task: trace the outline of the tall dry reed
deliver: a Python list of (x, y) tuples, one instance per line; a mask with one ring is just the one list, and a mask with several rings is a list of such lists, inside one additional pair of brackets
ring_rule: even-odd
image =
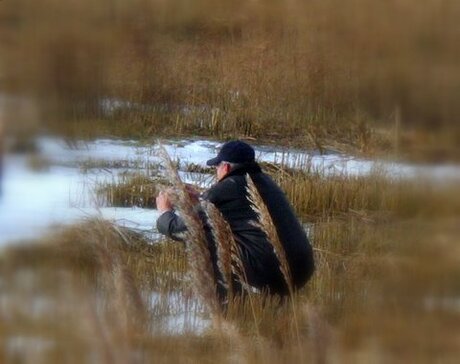
[(200, 296), (204, 304), (208, 307), (216, 327), (220, 327), (222, 320), (222, 314), (216, 290), (216, 286), (210, 252), (208, 246), (207, 238), (205, 233), (202, 220), (196, 207), (196, 202), (192, 200), (173, 163), (164, 146), (158, 145), (158, 154), (162, 160), (167, 172), (166, 176), (174, 187), (175, 195), (175, 203), (187, 228), (186, 238), (187, 254), (192, 277), (192, 284), (196, 293)]
[(290, 301), (292, 310), (293, 322), (293, 328), (294, 328), (298, 346), (299, 354), (302, 361), (304, 360), (304, 352), (301, 340), (301, 336), (299, 327), (298, 312), (295, 296), (295, 292), (291, 273), (285, 250), (280, 240), (276, 230), (276, 226), (273, 221), (266, 205), (255, 184), (248, 173), (246, 177), (248, 198), (251, 203), (251, 206), (258, 216), (258, 221), (253, 223), (265, 233), (269, 242), (272, 246), (280, 265), (280, 270), (283, 275), (288, 288)]
[(249, 175), (246, 175), (247, 188), (248, 198), (251, 203), (251, 206), (258, 216), (258, 222), (255, 222), (256, 226), (260, 228), (266, 235), (268, 240), (272, 244), (280, 265), (280, 269), (284, 277), (287, 286), (291, 295), (293, 295), (294, 291), (292, 277), (290, 271), (289, 265), (284, 248), (278, 236), (275, 225), (268, 210), (268, 209), (252, 179)]
[(233, 290), (233, 279), (232, 275), (233, 271), (233, 261), (238, 248), (237, 247), (230, 227), (216, 207), (211, 202), (204, 202), (204, 208), (208, 217), (208, 221), (210, 225), (216, 245), (217, 257), (218, 261), (217, 264), (223, 278), (225, 286), (230, 295)]

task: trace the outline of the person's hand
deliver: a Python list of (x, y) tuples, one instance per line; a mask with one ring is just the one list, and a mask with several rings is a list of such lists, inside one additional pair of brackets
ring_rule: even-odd
[(169, 211), (171, 211), (173, 208), (169, 194), (165, 191), (160, 191), (160, 192), (156, 198), (156, 206), (159, 212), (162, 213)]

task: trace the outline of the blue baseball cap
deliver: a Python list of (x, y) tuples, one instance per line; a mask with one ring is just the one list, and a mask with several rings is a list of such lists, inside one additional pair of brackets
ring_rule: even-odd
[(236, 163), (241, 164), (255, 162), (255, 152), (253, 148), (248, 144), (242, 141), (238, 140), (233, 140), (235, 141), (230, 141), (224, 144), (218, 153), (217, 157), (211, 159), (207, 161), (207, 166), (215, 166), (224, 161), (232, 163)]

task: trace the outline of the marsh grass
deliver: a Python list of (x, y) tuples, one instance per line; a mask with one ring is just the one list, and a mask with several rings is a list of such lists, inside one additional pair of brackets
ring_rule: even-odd
[(99, 206), (128, 207), (138, 206), (136, 207), (155, 208), (156, 206), (155, 199), (161, 189), (164, 189), (167, 185), (167, 181), (160, 178), (152, 178), (148, 177), (144, 174), (122, 174), (114, 181), (109, 183), (105, 182), (99, 182), (95, 190), (96, 199)]
[(62, 229), (39, 241), (4, 247), (0, 255), (0, 353), (3, 363), (93, 363), (125, 363), (210, 361), (258, 363), (267, 362), (352, 362), (363, 363), (380, 361), (455, 362), (458, 357), (458, 343), (460, 280), (458, 238), (459, 197), (456, 184), (401, 180), (378, 174), (359, 177), (345, 175), (325, 176), (311, 170), (297, 171), (275, 167), (269, 171), (282, 186), (293, 204), (309, 224), (309, 237), (314, 248), (316, 271), (311, 281), (291, 297), (294, 306), (259, 293), (233, 297), (221, 317), (220, 330), (213, 330), (210, 319), (211, 307), (205, 303), (215, 286), (208, 279), (198, 285), (208, 285), (210, 291), (197, 295), (196, 276), (188, 274), (196, 262), (184, 244), (169, 241), (149, 242), (141, 235), (98, 219)]
[[(298, 360), (300, 355), (292, 327), (292, 309), (275, 298), (259, 295), (252, 295), (252, 307), (247, 299), (236, 298), (228, 308), (226, 318), (237, 325), (241, 339), (217, 336), (211, 330), (203, 335), (195, 334), (196, 326), (207, 314), (195, 305), (196, 299), (189, 291), (188, 265), (184, 245), (165, 241), (151, 245), (136, 234), (118, 230), (106, 222), (91, 221), (55, 234), (44, 242), (8, 248), (2, 252), (1, 261), (2, 303), (0, 313), (3, 323), (0, 331), (6, 363), (13, 363), (15, 358), (24, 362), (89, 362), (95, 357), (101, 362), (110, 362), (114, 358), (141, 363), (162, 357), (165, 362), (214, 359), (227, 360), (235, 356), (247, 362)], [(317, 272), (309, 285), (294, 297), (298, 308), (297, 319), (307, 362), (314, 362), (318, 345), (323, 345), (327, 361), (337, 358), (361, 362), (357, 357), (363, 354), (369, 360), (415, 358), (422, 362), (443, 358), (450, 362), (458, 353), (455, 338), (458, 326), (458, 314), (444, 301), (458, 294), (458, 256), (453, 254), (458, 228), (454, 221), (432, 221), (420, 230), (423, 219), (374, 226), (350, 215), (350, 220), (318, 222), (312, 238), (317, 261)], [(176, 304), (189, 313), (189, 331), (170, 333), (164, 319), (177, 315)], [(26, 337), (30, 340), (47, 340), (53, 344), (39, 350), (32, 359), (33, 341), (17, 350), (12, 342), (14, 337)], [(321, 313), (320, 324), (316, 323), (309, 308), (313, 304)], [(312, 338), (312, 325), (318, 326), (326, 333)], [(132, 306), (139, 292), (143, 304)], [(135, 312), (144, 312), (146, 317), (137, 321)], [(157, 293), (159, 299), (149, 300), (152, 291)], [(127, 278), (122, 279), (117, 272), (125, 272)]]
[[(98, 206), (125, 207), (131, 207), (156, 208), (156, 203), (155, 199), (160, 191), (172, 186), (170, 181), (162, 175), (164, 174), (159, 164), (137, 161), (133, 162), (129, 161), (88, 161), (80, 165), (80, 169), (85, 172), (95, 168), (110, 171), (113, 176), (112, 180), (102, 180), (96, 182), (95, 191), (95, 199)], [(198, 191), (202, 191), (204, 186), (210, 185), (214, 179), (214, 171), (210, 168), (204, 167), (191, 163), (180, 163), (180, 161), (173, 162), (174, 168), (180, 168), (186, 178), (193, 180), (195, 187)], [(38, 159), (36, 168), (39, 168), (38, 164), (40, 161)], [(136, 168), (137, 172), (133, 172)]]
[(212, 175), (215, 173), (215, 169), (213, 167), (198, 165), (200, 164), (191, 163), (187, 163), (183, 168), (185, 171), (193, 173), (209, 174)]
[(83, 173), (86, 173), (94, 169), (111, 170), (115, 169), (116, 170), (122, 169), (126, 170), (141, 169), (139, 168), (145, 169), (148, 173), (152, 173), (158, 170), (158, 165), (147, 161), (135, 160), (106, 160), (89, 159), (78, 162), (78, 166)]
[(229, 295), (229, 300), (232, 300), (233, 284), (233, 275), (235, 274), (241, 285), (247, 283), (244, 277), (243, 272), (244, 268), (239, 255), (239, 250), (234, 238), (232, 231), (228, 223), (218, 209), (211, 202), (204, 202), (204, 210), (212, 230), (212, 234), (216, 245), (217, 265), (222, 276), (223, 284)]
[(215, 275), (213, 268), (210, 251), (208, 247), (208, 243), (201, 216), (200, 211), (195, 208), (199, 205), (199, 201), (194, 199), (189, 193), (185, 185), (182, 181), (169, 155), (164, 147), (159, 142), (158, 154), (161, 159), (167, 171), (167, 175), (173, 187), (173, 192), (171, 196), (176, 207), (181, 214), (183, 220), (187, 228), (185, 240), (194, 293), (200, 296), (202, 303), (206, 305), (210, 312), (214, 327), (219, 330), (222, 328), (222, 311), (216, 289), (217, 283), (214, 277)]
[[(433, 216), (458, 214), (460, 210), (460, 202), (455, 182), (426, 180), (423, 176), (411, 178), (392, 176), (387, 173), (377, 169), (366, 175), (353, 175), (345, 173), (335, 173), (329, 176), (322, 168), (312, 169), (308, 167), (303, 170), (282, 169), (277, 171), (272, 169), (268, 171), (280, 185), (299, 214), (307, 220), (313, 221), (319, 218), (335, 217), (351, 215), (364, 220), (375, 221), (391, 217), (408, 218), (420, 215)], [(424, 196), (423, 200), (420, 196)]]
[[(458, 128), (453, 122), (458, 114), (457, 91), (459, 84), (457, 34), (458, 3), (429, 1), (419, 8), (417, 1), (376, 4), (372, 1), (355, 1), (350, 5), (336, 0), (327, 2), (309, 1), (228, 3), (224, 1), (198, 0), (186, 5), (183, 0), (165, 2), (137, 0), (132, 5), (121, 1), (107, 0), (96, 5), (87, 0), (74, 3), (45, 0), (39, 5), (30, 0), (18, 0), (13, 3), (5, 2), (0, 7), (3, 90), (21, 95), (32, 95), (37, 109), (34, 116), (71, 135), (113, 135), (143, 138), (164, 135), (211, 135), (220, 139), (242, 136), (325, 149), (354, 149), (364, 153), (382, 149), (397, 154), (428, 155), (440, 159), (458, 150)], [(11, 120), (19, 119), (16, 108), (11, 110)], [(13, 129), (17, 123), (7, 123)]]
[(259, 220), (252, 222), (264, 232), (268, 240), (272, 246), (279, 263), (281, 272), (282, 273), (289, 291), (290, 295), (293, 295), (294, 290), (293, 283), (288, 261), (286, 255), (286, 253), (280, 241), (277, 233), (275, 224), (274, 224), (269, 211), (254, 183), (249, 175), (246, 175), (247, 189), (247, 194), (252, 208), (256, 213)]

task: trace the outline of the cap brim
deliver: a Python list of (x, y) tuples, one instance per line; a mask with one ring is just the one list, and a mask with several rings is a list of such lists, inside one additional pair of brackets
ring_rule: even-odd
[(219, 157), (214, 157), (216, 158), (213, 158), (207, 161), (206, 164), (209, 166), (214, 166), (218, 165), (221, 161)]

